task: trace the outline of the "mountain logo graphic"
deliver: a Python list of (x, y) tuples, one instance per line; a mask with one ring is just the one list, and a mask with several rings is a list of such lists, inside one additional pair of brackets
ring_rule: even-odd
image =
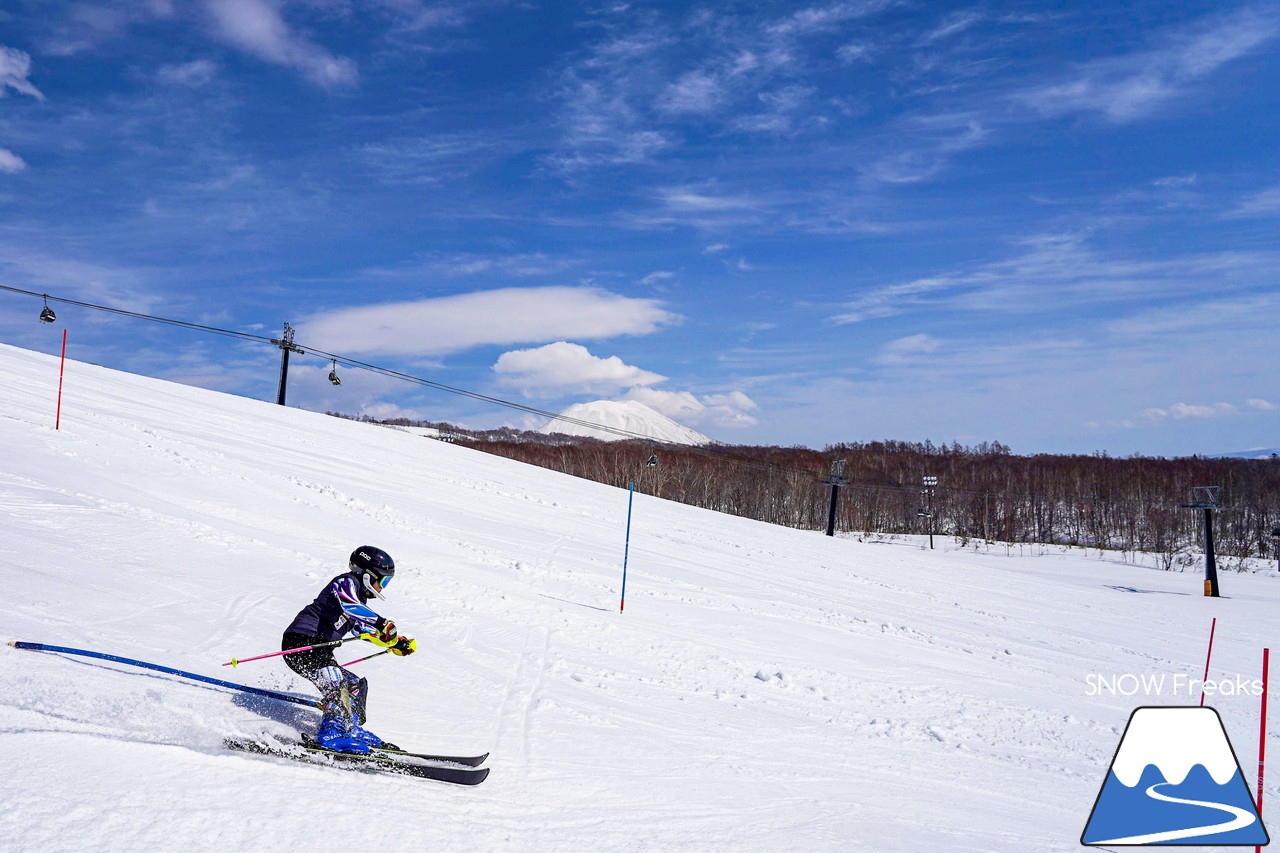
[(1080, 841), (1084, 845), (1264, 846), (1270, 842), (1219, 716), (1213, 707), (1138, 707), (1131, 716)]

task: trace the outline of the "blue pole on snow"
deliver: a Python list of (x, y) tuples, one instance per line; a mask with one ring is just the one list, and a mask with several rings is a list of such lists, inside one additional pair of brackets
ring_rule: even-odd
[(11, 641), (7, 644), (14, 648), (70, 654), (100, 659), (158, 671), (210, 684), (292, 703), (312, 707), (320, 707), (319, 701), (280, 692), (233, 683), (164, 666), (118, 656), (66, 647), (19, 641)]
[(627, 569), (627, 565), (629, 553), (629, 544), (631, 525), (631, 518), (635, 484), (634, 480), (629, 483), (629, 494), (625, 544), (624, 549), (624, 558), (621, 595), (620, 604), (620, 613), (624, 611), (625, 607), (625, 600)]

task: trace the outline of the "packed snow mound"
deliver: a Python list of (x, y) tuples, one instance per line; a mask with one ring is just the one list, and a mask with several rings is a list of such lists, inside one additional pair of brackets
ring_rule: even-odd
[(571, 421), (581, 421), (644, 436), (664, 444), (693, 445), (711, 444), (713, 440), (692, 429), (682, 425), (638, 401), (600, 401), (572, 405), (559, 414), (561, 419), (552, 420), (537, 431), (544, 434), (559, 434), (595, 438), (608, 441), (625, 440), (631, 436), (595, 429)]

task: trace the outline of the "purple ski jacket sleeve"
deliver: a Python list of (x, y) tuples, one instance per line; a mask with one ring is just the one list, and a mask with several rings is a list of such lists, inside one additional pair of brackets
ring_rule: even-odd
[(331, 640), (341, 639), (348, 635), (357, 636), (363, 632), (374, 632), (374, 626), (380, 616), (362, 601), (358, 579), (350, 572), (332, 579), (314, 600), (299, 612), (286, 631)]

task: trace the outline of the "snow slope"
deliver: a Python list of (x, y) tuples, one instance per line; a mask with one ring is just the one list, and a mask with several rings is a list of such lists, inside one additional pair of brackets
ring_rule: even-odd
[[(613, 401), (601, 400), (571, 405), (560, 413), (561, 418), (567, 418), (647, 436), (664, 444), (695, 445), (711, 444), (712, 440), (698, 432), (682, 425), (638, 401)], [(607, 441), (623, 440), (625, 436), (562, 420), (552, 420), (538, 430), (544, 434), (560, 434), (589, 437)]]
[[(475, 851), (1074, 851), (1128, 716), (1140, 704), (1197, 704), (1199, 694), (1096, 695), (1096, 675), (1200, 678), (1211, 617), (1218, 620), (1212, 679), (1257, 678), (1262, 646), (1276, 643), (1280, 585), (1273, 573), (1223, 576), (1224, 599), (1204, 599), (1197, 575), (1168, 573), (1062, 549), (921, 547), (919, 541), (830, 538), (635, 496), (626, 613), (617, 611), (627, 492), (393, 430), (68, 362), (60, 431), (53, 430), (57, 359), (0, 345), (0, 587), (6, 591), (8, 638), (101, 651), (275, 689), (309, 692), (277, 659), (222, 668), (221, 662), (276, 650), (281, 629), (361, 543), (386, 547), (401, 567), (382, 611), (419, 640), (419, 654), (359, 664), (372, 683), (369, 728), (403, 745), (442, 751), (492, 750), (490, 779), (477, 789), (321, 768), (224, 751), (221, 737), (314, 726), (318, 713), (114, 663), (0, 647), (0, 849), (7, 851), (292, 851), (312, 849)], [(1232, 694), (1213, 698), (1251, 781), (1259, 700)]]

